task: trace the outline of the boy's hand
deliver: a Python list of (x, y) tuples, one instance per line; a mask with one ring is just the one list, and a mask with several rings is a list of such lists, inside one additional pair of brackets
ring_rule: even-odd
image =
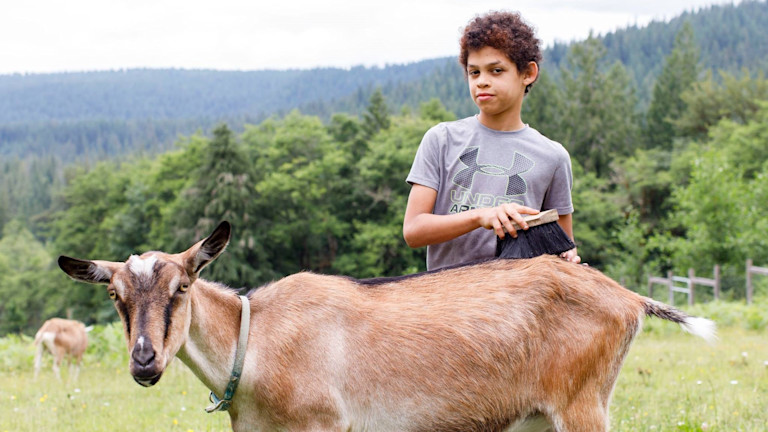
[(577, 248), (572, 249), (561, 254), (560, 253), (560, 257), (567, 261), (575, 263), (581, 263), (581, 259), (577, 252)]
[(515, 239), (517, 234), (512, 222), (516, 222), (523, 230), (528, 229), (528, 225), (525, 223), (523, 215), (530, 215), (539, 214), (538, 210), (525, 206), (514, 203), (508, 203), (495, 207), (478, 209), (479, 215), (479, 223), (481, 227), (493, 230), (498, 237), (503, 239), (505, 234), (504, 229)]

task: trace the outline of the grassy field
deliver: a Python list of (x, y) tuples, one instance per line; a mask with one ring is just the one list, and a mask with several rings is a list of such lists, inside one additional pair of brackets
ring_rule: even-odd
[[(720, 329), (720, 342), (711, 347), (702, 340), (683, 333), (678, 327), (658, 320), (648, 320), (644, 332), (638, 337), (629, 353), (616, 387), (611, 408), (611, 431), (768, 431), (768, 335), (763, 326), (731, 325)], [(37, 381), (33, 380), (31, 339), (15, 337), (0, 339), (0, 432), (35, 431), (230, 431), (228, 414), (224, 413), (206, 414), (203, 409), (208, 405), (208, 391), (180, 361), (176, 360), (158, 384), (149, 390), (134, 383), (127, 370), (127, 357), (119, 326), (108, 326), (94, 331), (85, 366), (76, 385), (67, 383), (67, 371), (62, 369), (62, 382), (55, 380), (49, 362)]]
[(63, 382), (58, 382), (49, 369), (35, 381), (31, 371), (4, 375), (0, 380), (0, 431), (115, 431), (230, 431), (229, 416), (225, 413), (207, 414), (203, 408), (208, 405), (206, 389), (183, 364), (176, 361), (158, 385), (150, 389), (144, 388), (135, 383), (125, 368), (110, 368), (92, 364), (82, 371), (77, 384), (66, 384), (66, 374), (62, 374)]
[(701, 340), (682, 333), (673, 326), (664, 323), (662, 332), (640, 334), (630, 351), (616, 386), (611, 407), (612, 431), (723, 431), (768, 431), (768, 334), (739, 328), (728, 328), (720, 330), (720, 341), (712, 347)]

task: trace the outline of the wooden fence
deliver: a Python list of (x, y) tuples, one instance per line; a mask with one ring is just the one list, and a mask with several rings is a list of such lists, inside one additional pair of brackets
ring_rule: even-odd
[(746, 264), (746, 288), (747, 304), (751, 304), (752, 302), (754, 290), (752, 282), (752, 275), (768, 275), (768, 268), (762, 267), (753, 266), (753, 262), (752, 259), (747, 259)]
[(695, 300), (695, 285), (702, 285), (712, 287), (715, 300), (719, 300), (721, 283), (720, 276), (720, 265), (715, 265), (712, 279), (697, 277), (693, 269), (688, 269), (688, 277), (676, 276), (669, 270), (666, 278), (650, 276), (648, 278), (648, 296), (653, 297), (653, 284), (660, 284), (668, 287), (669, 295), (668, 303), (674, 306), (674, 293), (677, 292), (687, 294), (688, 301), (688, 305), (693, 305)]
[[(720, 296), (720, 265), (715, 265), (712, 279), (704, 278), (696, 276), (693, 269), (688, 269), (688, 277), (676, 276), (671, 271), (667, 273), (667, 277), (662, 277), (648, 276), (648, 296), (652, 298), (653, 292), (653, 286), (657, 284), (667, 286), (669, 293), (669, 298), (668, 303), (674, 305), (674, 292), (686, 293), (688, 297), (688, 305), (693, 305), (695, 298), (695, 285), (701, 285), (708, 286), (713, 288), (714, 299), (718, 300)], [(764, 275), (768, 276), (768, 267), (763, 267), (753, 266), (753, 259), (746, 259), (746, 300), (747, 304), (752, 304), (754, 291), (753, 280), (753, 275)]]

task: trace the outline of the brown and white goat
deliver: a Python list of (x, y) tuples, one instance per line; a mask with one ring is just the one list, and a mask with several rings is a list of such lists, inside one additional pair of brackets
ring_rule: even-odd
[[(229, 411), (234, 431), (512, 431), (555, 430), (560, 432), (607, 431), (609, 402), (621, 365), (647, 314), (679, 323), (684, 329), (708, 339), (714, 337), (714, 324), (709, 320), (691, 317), (676, 309), (627, 290), (595, 269), (547, 256), (523, 260), (497, 260), (402, 277), (364, 280), (302, 272), (269, 284), (250, 293), (250, 330), (244, 370)], [(123, 322), (130, 355), (130, 370), (136, 382), (147, 387), (156, 383), (175, 354), (217, 395), (223, 395), (235, 357), (242, 304), (232, 289), (198, 278), (199, 272), (222, 252), (230, 239), (230, 225), (224, 222), (208, 237), (180, 254), (149, 252), (129, 258), (125, 263), (59, 257), (59, 266), (75, 280), (105, 284)]]
[(46, 348), (53, 355), (53, 369), (56, 375), (60, 380), (60, 365), (65, 358), (69, 359), (70, 370), (69, 379), (73, 381), (77, 379), (82, 362), (82, 358), (88, 343), (87, 330), (84, 324), (78, 321), (59, 318), (51, 318), (43, 324), (36, 334), (34, 342), (36, 349), (34, 364), (36, 379), (42, 364), (42, 357)]

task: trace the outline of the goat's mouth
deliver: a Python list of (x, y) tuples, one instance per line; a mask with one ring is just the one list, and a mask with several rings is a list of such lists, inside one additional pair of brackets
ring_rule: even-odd
[(156, 384), (160, 379), (162, 375), (162, 372), (156, 375), (147, 377), (134, 375), (133, 378), (138, 384), (144, 387), (150, 387)]

